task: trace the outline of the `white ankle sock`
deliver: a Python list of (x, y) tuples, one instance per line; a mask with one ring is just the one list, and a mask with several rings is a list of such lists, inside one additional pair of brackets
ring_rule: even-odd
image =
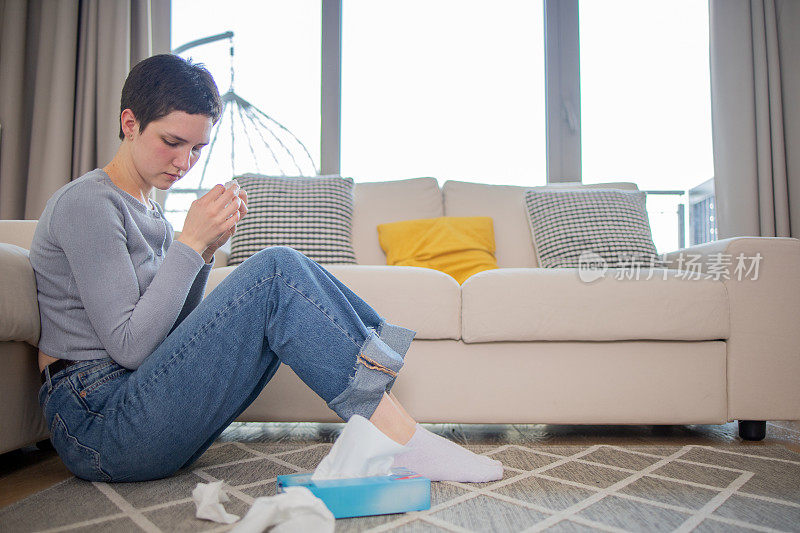
[(410, 440), (405, 446), (406, 450), (395, 456), (393, 467), (405, 467), (434, 481), (483, 482), (498, 480), (503, 477), (503, 468), (500, 462), (487, 457), (475, 454), (453, 442), (434, 434), (417, 424), (415, 432)]

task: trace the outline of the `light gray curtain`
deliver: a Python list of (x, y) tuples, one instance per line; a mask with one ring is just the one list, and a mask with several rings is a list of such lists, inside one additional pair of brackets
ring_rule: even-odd
[(718, 233), (720, 238), (748, 235), (800, 237), (800, 3), (796, 0), (710, 0), (710, 46), (713, 140)]
[(0, 219), (38, 219), (49, 197), (60, 187), (89, 170), (106, 164), (113, 156), (118, 145), (119, 97), (126, 75), (133, 64), (153, 54), (169, 51), (169, 0), (0, 0), (0, 123), (2, 130), (0, 141)]

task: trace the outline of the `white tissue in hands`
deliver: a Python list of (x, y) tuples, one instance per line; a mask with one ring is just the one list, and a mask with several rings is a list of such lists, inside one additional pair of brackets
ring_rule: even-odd
[[(234, 194), (235, 196), (234, 200), (236, 201), (237, 207), (241, 207), (241, 200), (238, 194), (240, 190), (240, 186), (235, 178), (224, 184), (225, 190), (233, 189)], [(226, 204), (223, 209), (227, 209), (230, 204)], [(230, 218), (234, 215), (231, 215), (227, 218)]]
[(230, 533), (261, 533), (271, 526), (270, 533), (292, 533), (296, 532), (311, 533), (333, 533), (335, 526), (335, 518), (323, 501), (312, 494), (310, 490), (304, 487), (286, 487), (284, 492), (274, 496), (257, 498), (243, 519), (232, 529)]
[(359, 415), (353, 415), (333, 445), (330, 452), (321, 462), (312, 475), (312, 480), (355, 478), (386, 475), (390, 474), (395, 455), (403, 451), (405, 447), (391, 439), (373, 425), (370, 421)]
[(229, 498), (222, 488), (223, 480), (211, 483), (198, 483), (192, 493), (192, 497), (196, 505), (196, 517), (220, 523), (229, 524), (236, 522), (240, 517), (226, 512), (221, 502), (228, 502)]
[(225, 189), (228, 189), (233, 188), (234, 190), (234, 194), (238, 194), (240, 187), (237, 180), (233, 179), (224, 184)]

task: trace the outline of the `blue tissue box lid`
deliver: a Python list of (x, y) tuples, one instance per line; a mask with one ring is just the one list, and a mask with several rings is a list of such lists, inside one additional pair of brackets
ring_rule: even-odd
[(316, 496), (322, 500), (336, 518), (342, 518), (407, 512), (411, 511), (426, 510), (430, 508), (430, 480), (418, 474), (405, 469), (392, 469), (391, 475), (360, 478), (340, 479), (313, 481), (310, 474), (278, 475), (277, 480), (277, 492), (281, 493), (286, 486), (301, 486), (307, 488)]

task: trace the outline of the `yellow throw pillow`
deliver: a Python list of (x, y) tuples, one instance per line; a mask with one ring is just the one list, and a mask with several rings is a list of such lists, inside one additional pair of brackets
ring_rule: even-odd
[(449, 274), (461, 284), (473, 274), (486, 270), (498, 268), (494, 254), (496, 250), (492, 219), (488, 217), (440, 217), (436, 218), (409, 220), (378, 225), (379, 242), (387, 257), (387, 264), (395, 266), (419, 266), (438, 270)]

